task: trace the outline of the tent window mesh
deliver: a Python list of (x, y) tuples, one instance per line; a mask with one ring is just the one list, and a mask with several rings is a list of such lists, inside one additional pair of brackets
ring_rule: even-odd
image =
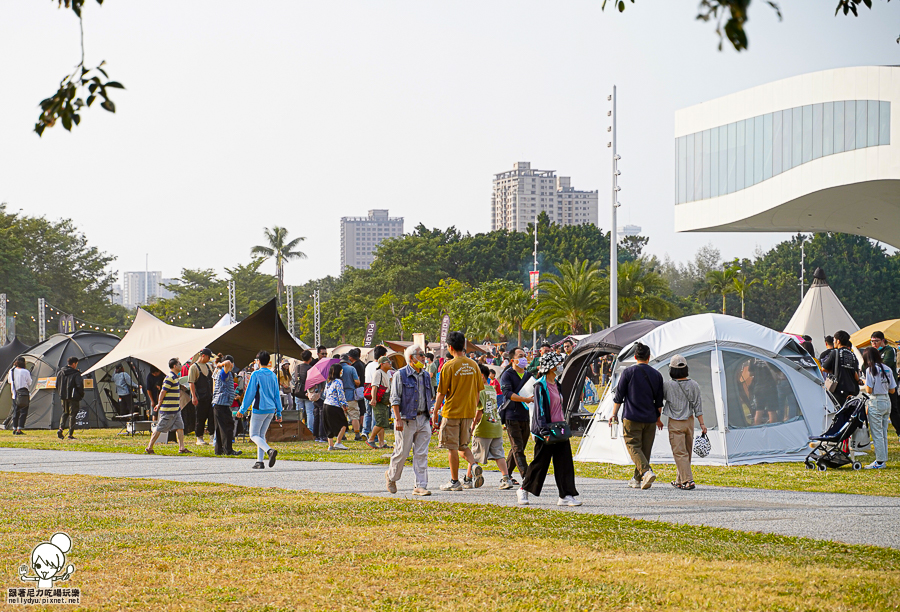
[[(712, 385), (711, 352), (703, 352), (686, 357), (690, 378), (694, 380), (699, 384), (701, 392), (701, 404), (704, 422), (708, 429), (713, 430), (717, 429), (717, 419), (715, 402)], [(668, 360), (657, 366), (664, 379), (668, 379)], [(699, 421), (695, 419), (694, 428), (700, 430)], [(662, 420), (667, 428), (668, 418), (663, 415)]]
[(764, 426), (800, 419), (802, 414), (791, 386), (783, 372), (772, 362), (766, 359), (727, 351), (723, 351), (727, 399), (728, 426), (733, 429)]

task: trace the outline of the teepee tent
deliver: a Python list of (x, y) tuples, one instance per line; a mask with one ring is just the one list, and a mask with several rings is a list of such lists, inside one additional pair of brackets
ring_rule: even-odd
[(840, 329), (852, 334), (860, 329), (827, 282), (825, 273), (821, 268), (817, 268), (814, 273), (814, 280), (805, 295), (800, 305), (785, 328), (783, 332), (802, 336), (808, 334), (811, 338), (817, 355), (825, 350), (824, 337), (832, 334)]
[[(736, 465), (769, 462), (803, 461), (808, 452), (808, 435), (820, 434), (826, 424), (826, 406), (830, 405), (817, 364), (792, 337), (739, 318), (715, 314), (701, 314), (682, 318), (665, 324), (647, 333), (638, 340), (651, 348), (651, 363), (667, 380), (669, 359), (676, 353), (686, 357), (691, 378), (700, 384), (703, 414), (712, 450), (707, 458), (694, 457), (693, 463), (707, 465)], [(608, 423), (613, 407), (613, 393), (608, 393), (601, 402), (583, 438), (575, 457), (577, 461), (600, 462), (627, 465), (631, 463), (620, 430), (614, 438)], [(651, 462), (674, 463), (666, 427), (656, 435)], [(616, 385), (624, 368), (634, 365), (634, 343), (619, 352), (612, 384)], [(695, 435), (699, 435), (699, 423), (695, 423)]]

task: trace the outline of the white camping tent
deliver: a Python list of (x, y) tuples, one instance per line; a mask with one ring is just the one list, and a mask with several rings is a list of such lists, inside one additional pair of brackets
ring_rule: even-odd
[(810, 336), (817, 355), (825, 351), (824, 336), (831, 335), (840, 329), (852, 334), (860, 329), (827, 282), (825, 273), (821, 268), (817, 268), (814, 273), (814, 280), (805, 295), (800, 305), (785, 328), (784, 332), (801, 336), (806, 335)]
[[(691, 376), (701, 387), (704, 419), (713, 451), (705, 458), (694, 457), (693, 463), (711, 465), (732, 465), (803, 460), (808, 452), (808, 436), (820, 434), (826, 425), (826, 406), (830, 406), (817, 365), (792, 337), (745, 320), (724, 315), (704, 314), (682, 318), (665, 324), (648, 333), (639, 340), (650, 347), (652, 356), (650, 364), (668, 378), (668, 361), (677, 352), (686, 358)], [(575, 460), (626, 465), (631, 463), (620, 434), (613, 439), (608, 422), (613, 406), (613, 395), (612, 391), (604, 397), (581, 442)], [(651, 462), (673, 463), (667, 429), (657, 433)], [(634, 364), (634, 343), (620, 351), (612, 381), (615, 386), (623, 369)]]

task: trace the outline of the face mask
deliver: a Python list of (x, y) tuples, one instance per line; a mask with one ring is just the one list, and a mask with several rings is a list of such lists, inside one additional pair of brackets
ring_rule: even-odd
[(528, 362), (527, 358), (523, 357), (522, 357), (518, 359), (517, 364), (520, 368), (526, 368), (528, 364)]
[(416, 361), (411, 363), (415, 370), (422, 370), (424, 366), (424, 364), (420, 362)]

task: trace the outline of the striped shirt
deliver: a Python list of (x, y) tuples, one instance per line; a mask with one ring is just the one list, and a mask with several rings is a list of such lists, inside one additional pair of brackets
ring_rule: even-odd
[(179, 376), (173, 372), (169, 372), (164, 381), (162, 387), (161, 395), (166, 394), (159, 410), (162, 412), (171, 412), (178, 411), (180, 407), (180, 393)]

